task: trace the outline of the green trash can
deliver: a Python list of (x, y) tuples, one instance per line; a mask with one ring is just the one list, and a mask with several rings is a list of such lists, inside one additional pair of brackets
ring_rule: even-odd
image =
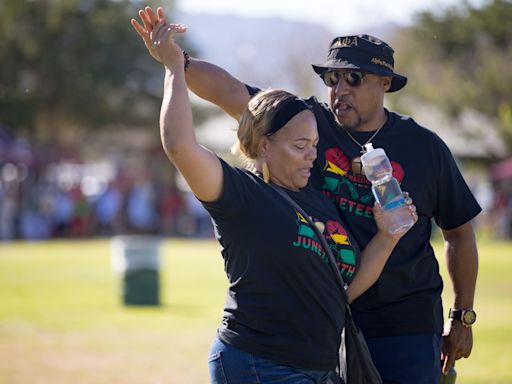
[(128, 236), (116, 236), (111, 239), (111, 249), (112, 265), (114, 270), (121, 275), (121, 284), (122, 300), (125, 305), (142, 305), (155, 306), (160, 305), (160, 254), (161, 238), (155, 236), (135, 235)]

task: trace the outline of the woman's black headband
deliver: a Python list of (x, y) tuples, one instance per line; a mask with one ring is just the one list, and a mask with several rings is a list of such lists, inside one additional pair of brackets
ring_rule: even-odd
[(307, 109), (310, 110), (310, 107), (303, 99), (296, 97), (290, 98), (280, 103), (270, 116), (268, 126), (270, 127), (265, 135), (269, 136), (275, 133), (280, 129), (287, 123), (297, 114)]

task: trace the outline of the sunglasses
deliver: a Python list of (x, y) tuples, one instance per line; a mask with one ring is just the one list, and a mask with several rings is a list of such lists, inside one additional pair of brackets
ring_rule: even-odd
[(366, 73), (359, 71), (352, 70), (348, 71), (327, 71), (320, 75), (326, 86), (331, 87), (335, 87), (339, 82), (341, 77), (343, 77), (345, 81), (348, 85), (352, 87), (356, 87), (360, 86)]

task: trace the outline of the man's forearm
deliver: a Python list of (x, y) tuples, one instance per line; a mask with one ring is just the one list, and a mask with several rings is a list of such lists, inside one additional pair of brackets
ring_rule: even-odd
[(474, 232), (470, 222), (451, 230), (444, 230), (443, 233), (445, 240), (445, 249), (448, 271), (453, 284), (454, 300), (453, 307), (458, 309), (473, 308), (478, 268), (478, 254)]
[(198, 96), (218, 106), (231, 116), (238, 120), (245, 109), (250, 98), (249, 94), (244, 83), (234, 77), (229, 73), (223, 69), (209, 62), (191, 58), (186, 73), (186, 79), (188, 88)]

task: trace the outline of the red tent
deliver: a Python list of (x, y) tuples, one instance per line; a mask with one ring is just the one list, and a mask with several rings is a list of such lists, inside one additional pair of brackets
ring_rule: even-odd
[(491, 168), (491, 173), (492, 179), (494, 182), (498, 182), (508, 180), (512, 180), (512, 158), (509, 158), (493, 165)]

